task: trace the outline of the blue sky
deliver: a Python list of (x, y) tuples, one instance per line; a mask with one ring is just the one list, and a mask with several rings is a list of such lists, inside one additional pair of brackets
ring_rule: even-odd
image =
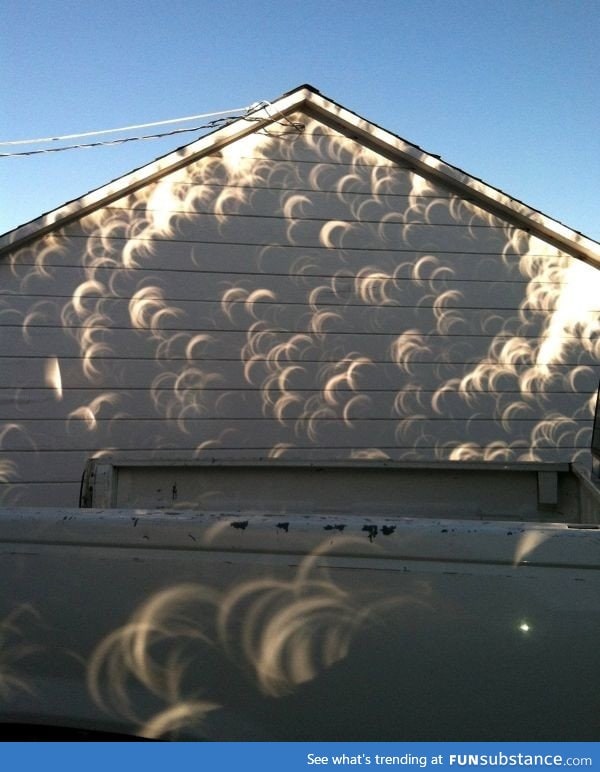
[[(245, 106), (263, 99), (273, 99), (303, 83), (310, 83), (337, 102), (596, 240), (600, 240), (600, 0), (362, 0), (278, 0), (169, 0), (119, 0), (2, 0), (0, 140), (14, 140), (101, 129)], [(177, 138), (21, 158), (0, 158), (0, 234), (194, 139), (195, 134)]]

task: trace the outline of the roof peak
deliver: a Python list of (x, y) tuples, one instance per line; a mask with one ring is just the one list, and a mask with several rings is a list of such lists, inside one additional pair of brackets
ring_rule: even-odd
[(275, 121), (273, 110), (279, 116), (288, 114), (308, 104), (314, 112), (334, 122), (357, 139), (368, 143), (379, 150), (448, 185), (462, 194), (471, 197), (514, 222), (521, 227), (578, 257), (600, 267), (600, 244), (500, 191), (402, 138), (380, 127), (325, 96), (313, 85), (305, 83), (285, 93), (272, 102), (259, 102), (257, 108), (252, 111), (252, 122), (243, 116), (93, 191), (13, 230), (0, 237), (0, 254), (40, 236), (73, 219), (105, 205), (119, 197), (191, 162), (202, 155), (229, 144)]

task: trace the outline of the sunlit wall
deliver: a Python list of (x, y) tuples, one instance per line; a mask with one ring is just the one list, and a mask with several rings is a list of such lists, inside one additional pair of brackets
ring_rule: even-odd
[(300, 115), (259, 130), (0, 258), (0, 504), (76, 505), (85, 459), (103, 453), (184, 458), (326, 460), (377, 459), (414, 460), (567, 461), (588, 458), (593, 407), (600, 371), (600, 272), (429, 178), (308, 115)]

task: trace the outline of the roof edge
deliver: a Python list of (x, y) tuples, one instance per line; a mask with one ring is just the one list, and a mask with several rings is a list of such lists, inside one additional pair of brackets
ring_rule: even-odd
[(421, 170), (460, 191), (483, 202), (486, 206), (518, 223), (523, 229), (552, 242), (557, 246), (600, 268), (600, 243), (570, 228), (559, 221), (533, 208), (451, 164), (373, 123), (313, 90), (307, 100), (320, 114), (332, 116), (350, 129), (368, 137), (371, 143), (380, 149), (388, 152), (393, 151), (412, 164), (416, 169)]
[(0, 236), (0, 255), (32, 240), (125, 194), (181, 167), (202, 153), (229, 143), (304, 105), (309, 105), (316, 113), (342, 124), (346, 129), (358, 134), (380, 150), (399, 156), (417, 169), (435, 177), (458, 191), (476, 199), (495, 212), (508, 217), (521, 228), (600, 268), (600, 243), (529, 206), (402, 138), (378, 126), (323, 95), (311, 84), (302, 84), (271, 102), (260, 102), (256, 109), (216, 130), (141, 167)]
[(176, 149), (93, 190), (5, 233), (0, 236), (0, 256), (10, 250), (18, 248), (75, 218), (80, 217), (164, 175), (175, 171), (209, 149), (214, 149), (236, 140), (276, 120), (278, 116), (295, 109), (306, 100), (310, 94), (319, 94), (312, 86), (302, 86), (272, 102), (263, 102), (245, 115), (203, 136), (189, 144)]

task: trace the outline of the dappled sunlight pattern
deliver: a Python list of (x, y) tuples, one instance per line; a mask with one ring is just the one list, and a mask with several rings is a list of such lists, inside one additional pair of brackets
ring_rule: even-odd
[(229, 459), (341, 460), (345, 459), (543, 461), (587, 458), (600, 350), (600, 272), (454, 191), (431, 175), (401, 163), (318, 119), (299, 112), (189, 161), (177, 169), (44, 235), (0, 261), (0, 321), (5, 339), (5, 365), (0, 376), (0, 499), (17, 483), (26, 483), (30, 503), (74, 504), (85, 459), (110, 447), (136, 458), (139, 453)]
[(37, 623), (40, 617), (30, 605), (21, 605), (15, 608), (0, 621), (0, 701), (6, 701), (17, 691), (24, 691), (31, 694), (35, 694), (35, 686), (26, 676), (27, 669), (26, 664), (27, 657), (39, 650), (39, 645), (31, 643), (29, 639), (30, 628), (26, 635), (23, 631), (25, 627), (29, 628), (32, 622)]
[[(19, 505), (26, 493), (21, 483), (22, 473), (16, 460), (6, 457), (5, 453), (0, 456), (0, 506)], [(27, 449), (27, 451), (35, 453), (36, 448), (24, 425), (14, 422), (2, 422), (0, 426), (0, 453), (8, 446), (13, 444)]]
[(520, 537), (515, 550), (513, 561), (513, 566), (517, 566), (529, 558), (534, 551), (551, 537), (551, 534), (542, 530), (532, 530), (526, 532)]
[[(222, 591), (197, 583), (177, 584), (151, 595), (135, 612), (126, 624), (110, 633), (94, 650), (87, 669), (88, 689), (95, 703), (106, 712), (118, 715), (135, 724), (143, 736), (158, 737), (192, 728), (197, 732), (211, 711), (230, 708), (224, 695), (232, 694), (232, 684), (239, 680), (239, 688), (248, 681), (257, 692), (267, 698), (280, 698), (293, 693), (301, 685), (313, 680), (347, 656), (354, 635), (385, 608), (400, 607), (410, 603), (426, 604), (426, 585), (419, 586), (418, 597), (391, 596), (377, 602), (364, 593), (351, 593), (337, 584), (320, 561), (328, 549), (326, 544), (303, 558), (290, 578), (267, 574), (237, 583)], [(156, 713), (147, 716), (149, 705), (157, 704)]]
[[(110, 409), (120, 402), (120, 397), (118, 393), (107, 392), (99, 395), (93, 399), (87, 404), (80, 406), (69, 413), (67, 420), (81, 421), (88, 431), (93, 431), (97, 429), (98, 425), (98, 417), (102, 409), (106, 405)], [(111, 410), (110, 416), (116, 418), (122, 417), (118, 414), (114, 415)]]
[[(463, 726), (485, 729), (485, 739), (497, 737), (499, 716), (506, 715), (506, 737), (514, 730), (516, 714), (525, 735), (540, 726), (540, 711), (545, 711), (540, 733), (555, 726), (555, 735), (583, 725), (588, 740), (595, 731), (596, 682), (590, 675), (598, 613), (597, 538), (593, 531), (554, 524), (499, 523), (410, 518), (300, 515), (289, 518), (220, 516), (190, 512), (74, 511), (47, 513), (37, 509), (14, 517), (4, 536), (3, 581), (11, 586), (11, 597), (3, 594), (0, 612), (0, 695), (5, 721), (99, 730), (169, 740), (254, 741), (352, 740), (357, 731), (376, 741), (393, 737), (410, 721), (411, 733), (424, 729), (427, 741), (442, 730), (454, 735)], [(572, 696), (574, 682), (583, 690), (569, 706), (570, 725), (555, 715), (557, 700)], [(568, 667), (549, 701), (547, 671), (558, 660)], [(466, 673), (474, 672), (484, 700), (474, 702)], [(479, 725), (482, 703), (490, 707)], [(415, 482), (410, 472), (405, 490)], [(573, 650), (583, 654), (573, 663)]]
[(275, 698), (291, 692), (296, 686), (314, 679), (324, 670), (346, 657), (354, 633), (365, 621), (368, 611), (360, 608), (347, 592), (338, 586), (315, 566), (318, 552), (304, 559), (292, 581), (264, 578), (244, 583), (232, 590), (222, 599), (217, 618), (219, 638), (232, 660), (249, 667), (262, 693)]
[[(529, 436), (506, 444), (504, 456), (507, 460), (544, 460), (544, 453), (560, 447), (573, 447), (572, 459), (587, 456), (591, 434), (588, 418), (594, 409), (589, 399), (570, 402), (573, 407), (568, 413), (552, 408), (554, 394), (569, 395), (578, 393), (577, 381), (579, 377), (584, 390), (590, 390), (598, 375), (598, 361), (600, 357), (600, 273), (589, 266), (552, 250), (537, 240), (532, 240), (532, 245), (520, 260), (520, 272), (530, 278), (525, 295), (518, 306), (518, 315), (507, 318), (491, 341), (486, 355), (459, 379), (449, 379), (434, 396), (437, 411), (438, 401), (454, 390), (465, 395), (465, 401), (476, 409), (482, 391), (495, 395), (496, 411), (501, 427), (509, 434), (515, 421), (522, 420), (532, 425)], [(486, 457), (489, 449), (466, 443), (454, 448), (450, 457), (458, 459)]]
[(57, 400), (62, 400), (63, 394), (62, 383), (62, 379), (59, 360), (55, 356), (46, 361), (45, 375), (46, 385), (54, 390)]
[[(136, 612), (129, 623), (114, 631), (101, 642), (92, 655), (88, 668), (88, 685), (92, 698), (103, 710), (112, 711), (132, 722), (144, 727), (146, 736), (157, 736), (166, 730), (172, 730), (192, 719), (197, 722), (207, 713), (219, 706), (209, 701), (199, 700), (182, 702), (182, 697), (186, 690), (186, 682), (190, 677), (189, 668), (202, 646), (211, 642), (198, 619), (199, 611), (205, 606), (212, 608), (217, 598), (215, 592), (198, 585), (180, 585), (152, 595)], [(157, 715), (147, 717), (137, 715), (131, 688), (131, 681), (166, 705)], [(193, 645), (195, 652), (192, 657), (190, 649)]]

